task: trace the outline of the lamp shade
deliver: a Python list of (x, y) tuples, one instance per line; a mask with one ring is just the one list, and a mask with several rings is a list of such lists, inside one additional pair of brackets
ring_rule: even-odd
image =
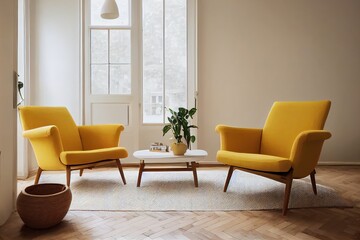
[(117, 4), (116, 4), (115, 0), (105, 0), (101, 10), (101, 17), (105, 19), (114, 19), (119, 17), (119, 13)]

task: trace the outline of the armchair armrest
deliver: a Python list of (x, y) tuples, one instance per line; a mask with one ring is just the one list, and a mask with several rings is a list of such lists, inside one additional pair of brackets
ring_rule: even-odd
[(48, 125), (50, 126), (45, 126), (32, 129), (23, 131), (23, 137), (30, 139), (39, 138), (48, 137), (54, 133), (56, 131), (57, 127), (54, 125)]
[(61, 170), (66, 167), (61, 163), (59, 158), (60, 154), (63, 150), (63, 147), (58, 128), (53, 125), (45, 126), (24, 131), (23, 134), (24, 137), (29, 139), (34, 151), (39, 167), (44, 170)]
[(331, 133), (327, 131), (323, 130), (307, 130), (309, 131), (304, 131), (299, 134), (295, 140), (292, 148), (290, 156), (290, 160), (292, 160), (292, 166), (294, 170), (293, 174), (294, 178), (300, 178), (305, 177), (311, 173), (317, 165), (320, 155), (321, 151), (324, 141), (331, 137)]
[(262, 132), (262, 129), (254, 128), (240, 128), (231, 126), (221, 125), (217, 125), (216, 130), (220, 135), (220, 150), (248, 153), (259, 153), (260, 149)]
[(101, 125), (94, 125), (78, 126), (80, 137), (82, 142), (83, 150), (90, 150), (104, 148), (117, 147), (120, 142), (120, 133), (124, 130), (124, 126), (120, 124), (105, 124)]

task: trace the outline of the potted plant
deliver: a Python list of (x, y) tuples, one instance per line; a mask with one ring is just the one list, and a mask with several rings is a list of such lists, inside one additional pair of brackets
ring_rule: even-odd
[[(171, 148), (175, 155), (183, 155), (186, 151), (186, 150), (190, 148), (190, 144), (195, 142), (196, 138), (194, 135), (191, 135), (191, 128), (197, 128), (197, 125), (191, 125), (190, 121), (193, 117), (197, 110), (196, 108), (192, 108), (189, 110), (185, 108), (180, 107), (177, 112), (169, 108), (171, 115), (168, 119), (169, 123), (164, 126), (162, 130), (163, 132), (163, 137), (168, 131), (172, 130), (173, 135), (176, 140), (176, 143), (171, 144)], [(181, 140), (185, 139), (185, 143)]]

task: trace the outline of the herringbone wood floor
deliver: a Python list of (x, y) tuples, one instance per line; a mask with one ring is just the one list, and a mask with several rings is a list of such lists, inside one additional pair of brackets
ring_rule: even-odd
[(335, 188), (345, 198), (353, 202), (355, 207), (342, 209), (338, 208), (296, 209), (291, 209), (284, 218), (279, 211), (241, 211), (219, 212), (114, 212), (92, 211), (70, 211), (62, 223), (50, 229), (44, 230), (33, 230), (24, 226), (18, 215), (14, 213), (7, 223), (0, 228), (0, 239), (300, 239), (332, 239), (336, 240), (349, 239), (360, 239), (360, 166), (319, 166), (317, 170), (317, 182)]

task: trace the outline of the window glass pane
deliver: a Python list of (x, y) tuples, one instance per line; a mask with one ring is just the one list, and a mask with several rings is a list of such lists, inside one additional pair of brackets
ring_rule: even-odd
[(165, 89), (166, 101), (165, 106), (169, 108), (176, 109), (179, 107), (187, 107), (187, 37), (186, 26), (187, 22), (186, 20), (187, 16), (186, 11), (186, 0), (166, 0), (165, 3), (165, 72)]
[(130, 63), (131, 55), (131, 47), (130, 30), (110, 30), (110, 63)]
[(152, 103), (153, 97), (162, 96), (163, 94), (163, 17), (163, 0), (143, 0), (142, 4), (143, 8), (143, 123), (163, 123), (163, 109), (161, 104), (156, 103)]
[[(88, 0), (91, 4), (90, 9), (91, 13), (90, 40), (90, 74), (91, 94), (123, 94), (127, 95), (131, 94), (131, 29), (112, 29), (112, 26), (121, 26), (130, 27), (130, 0), (116, 0), (119, 10), (120, 18), (113, 20), (106, 20), (101, 18), (100, 13), (104, 0)], [(97, 28), (97, 26), (101, 26), (101, 28)]]
[(131, 94), (131, 65), (127, 64), (128, 65), (111, 65), (110, 68), (110, 94)]
[(129, 11), (130, 7), (130, 0), (116, 0), (117, 5), (119, 10), (119, 17), (116, 19), (104, 19), (100, 17), (102, 7), (104, 2), (104, 0), (90, 0), (91, 2), (91, 25), (94, 26), (129, 26), (130, 24), (130, 15)]
[(108, 66), (107, 64), (105, 65), (91, 65), (91, 93), (94, 94), (108, 94)]
[(91, 63), (108, 63), (108, 30), (91, 30)]

